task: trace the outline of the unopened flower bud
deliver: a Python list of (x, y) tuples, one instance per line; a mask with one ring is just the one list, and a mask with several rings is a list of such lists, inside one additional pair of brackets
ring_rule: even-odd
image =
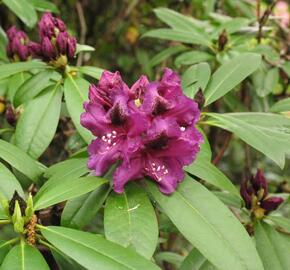
[(77, 43), (76, 38), (72, 37), (70, 37), (68, 38), (67, 51), (67, 55), (70, 59), (74, 58), (76, 50), (76, 47)]
[(12, 217), (13, 227), (14, 225), (14, 231), (18, 233), (23, 233), (24, 231), (24, 219), (23, 219), (21, 210), (20, 205), (18, 201), (19, 200), (16, 200), (14, 205), (14, 209)]
[(224, 29), (220, 35), (219, 36), (218, 41), (219, 51), (223, 51), (228, 41), (227, 33), (225, 29)]
[(198, 104), (198, 108), (201, 110), (203, 107), (205, 102), (205, 98), (201, 88), (200, 88), (196, 94), (195, 93), (194, 99), (197, 104)]
[(44, 37), (44, 40), (43, 38), (41, 46), (42, 48), (42, 52), (43, 56), (47, 59), (55, 59), (56, 55), (55, 47), (54, 46), (51, 41), (48, 37)]
[(284, 201), (283, 198), (277, 197), (271, 197), (267, 199), (266, 199), (261, 202), (261, 206), (264, 210), (265, 208), (266, 213), (270, 213), (268, 212), (273, 211), (277, 209), (283, 202)]
[(12, 106), (10, 105), (8, 105), (6, 111), (5, 118), (6, 116), (6, 121), (12, 126), (14, 126), (17, 120), (15, 111), (14, 110)]

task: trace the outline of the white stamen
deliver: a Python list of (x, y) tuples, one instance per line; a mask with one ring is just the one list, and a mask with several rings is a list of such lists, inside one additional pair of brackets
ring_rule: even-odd
[(185, 127), (180, 127), (181, 132), (182, 131), (185, 131)]

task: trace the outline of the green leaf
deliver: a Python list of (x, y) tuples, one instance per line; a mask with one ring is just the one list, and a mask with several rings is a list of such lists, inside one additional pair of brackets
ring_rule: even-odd
[(89, 224), (92, 219), (97, 215), (97, 213), (102, 206), (106, 199), (111, 188), (107, 185), (103, 185), (88, 194), (85, 194), (77, 198), (72, 199), (67, 201), (61, 217), (61, 222), (62, 226), (67, 227), (76, 228), (80, 229)]
[(289, 112), (290, 110), (290, 98), (287, 98), (283, 99), (274, 104), (270, 109), (271, 112)]
[(31, 77), (31, 75), (25, 72), (21, 72), (11, 76), (9, 79), (7, 96), (8, 100), (13, 104), (14, 104), (14, 97), (23, 83)]
[(148, 197), (146, 192), (135, 184), (133, 183), (126, 186), (125, 191), (121, 194), (111, 193), (106, 203), (104, 215), (104, 223), (105, 235), (108, 240), (115, 242), (125, 247), (130, 247), (140, 254), (149, 259), (151, 258), (156, 248), (158, 239), (158, 226), (155, 212)]
[(157, 17), (171, 27), (175, 29), (182, 30), (193, 31), (197, 30), (197, 29), (201, 31), (201, 26), (202, 22), (191, 17), (183, 15), (173, 10), (166, 8), (156, 8), (158, 9), (154, 9), (154, 11)]
[(18, 192), (20, 196), (24, 197), (24, 193), (20, 184), (14, 175), (10, 171), (6, 166), (1, 163), (0, 164), (0, 194), (4, 196), (5, 198), (9, 200), (12, 198), (14, 191), (16, 191)]
[(19, 148), (3, 140), (0, 140), (0, 157), (8, 163), (13, 167), (28, 177), (35, 182), (37, 182), (39, 178), (43, 171), (39, 164)]
[(219, 68), (217, 70), (213, 75), (205, 92), (206, 101), (206, 105), (208, 105), (215, 101), (227, 93), (235, 87), (258, 68), (261, 62), (261, 57), (259, 54), (251, 53), (244, 53), (228, 61)]
[(85, 45), (77, 44), (76, 50), (76, 54), (80, 53), (81, 52), (90, 52), (95, 51), (95, 48), (91, 46), (87, 45)]
[(20, 243), (20, 244), (13, 247), (5, 258), (1, 267), (1, 270), (48, 270), (50, 269), (42, 255), (36, 248), (28, 245), (23, 242)]
[(176, 266), (179, 267), (183, 259), (183, 256), (173, 252), (158, 252), (154, 257), (156, 261), (160, 264), (163, 262), (167, 262)]
[(52, 75), (57, 73), (51, 70), (44, 70), (44, 71), (38, 73), (38, 74), (34, 75), (24, 83), (20, 86), (19, 90), (15, 93), (14, 103), (16, 107), (32, 99), (42, 92), (44, 89), (53, 84), (56, 84), (50, 80), (52, 76)]
[(259, 70), (253, 74), (257, 76), (256, 80), (254, 80), (253, 79), (257, 94), (261, 97), (264, 97), (271, 93), (275, 88), (278, 83), (279, 79), (279, 72), (278, 68), (271, 68), (273, 69), (269, 69), (264, 75), (264, 71), (263, 70)]
[(186, 47), (179, 45), (181, 46), (177, 46), (166, 48), (168, 49), (163, 50), (152, 58), (149, 62), (148, 65), (152, 67), (153, 67), (159, 64), (171, 56), (172, 56), (182, 51), (186, 50)]
[(280, 216), (271, 215), (266, 217), (266, 221), (269, 220), (271, 221), (277, 226), (284, 229), (285, 230), (289, 233), (290, 233), (290, 219), (288, 218), (284, 218), (286, 217)]
[[(180, 270), (198, 270), (213, 269), (211, 270), (217, 269), (209, 262), (206, 259), (198, 250), (194, 248), (187, 256), (182, 263), (180, 267)], [(207, 267), (212, 267), (210, 268), (205, 268)]]
[[(35, 210), (43, 209), (55, 204), (80, 196), (89, 192), (108, 182), (106, 179), (101, 178), (92, 176), (76, 178), (63, 178), (62, 182), (57, 185), (52, 185), (48, 186), (42, 194), (35, 198), (34, 202), (34, 206)], [(39, 191), (41, 192), (42, 187)]]
[(191, 65), (196, 64), (200, 62), (205, 62), (210, 60), (214, 58), (213, 57), (211, 54), (201, 51), (189, 51), (191, 52), (186, 52), (181, 54), (176, 58), (175, 63), (176, 66), (179, 67), (183, 65)]
[(100, 269), (105, 270), (139, 270), (143, 269), (150, 270), (160, 270), (160, 268), (133, 251), (106, 240), (101, 236), (62, 227), (56, 227), (51, 226), (47, 227), (43, 227), (41, 231), (45, 238), (66, 255), (72, 258), (87, 269), (90, 270)]
[(79, 72), (89, 76), (96, 79), (100, 79), (101, 75), (104, 70), (100, 68), (96, 67), (88, 66), (81, 66), (83, 67), (79, 67), (78, 70)]
[(210, 66), (206, 63), (199, 63), (199, 64), (189, 67), (182, 75), (182, 86), (184, 90), (184, 92), (188, 97), (193, 98), (200, 88), (204, 91), (209, 81), (211, 73)]
[(255, 234), (256, 246), (259, 254), (263, 262), (265, 270), (283, 270), (290, 269), (290, 261), (289, 250), (284, 240), (274, 228), (267, 224), (263, 222), (258, 222), (255, 226)]
[(25, 0), (20, 0), (22, 1), (16, 0), (2, 0), (3, 3), (14, 13), (29, 27), (31, 28), (36, 24), (37, 20), (37, 15), (35, 10), (33, 6), (29, 1)]
[(56, 5), (49, 1), (43, 0), (29, 0), (29, 2), (33, 5), (36, 10), (41, 11), (49, 11), (55, 13), (59, 13), (59, 9), (56, 6)]
[(219, 269), (228, 270), (250, 269), (263, 270), (262, 264), (251, 240), (245, 229), (228, 208), (222, 203), (210, 192), (198, 182), (186, 177), (186, 179), (180, 184), (178, 188), (171, 196), (167, 196), (159, 192), (157, 187), (153, 182), (148, 182), (148, 189), (153, 197), (175, 225), (188, 241), (194, 246), (213, 264)]
[(142, 37), (148, 37), (161, 39), (168, 40), (177, 41), (190, 44), (204, 45), (205, 46), (210, 47), (211, 45), (210, 41), (197, 31), (196, 32), (183, 30), (179, 30), (166, 28), (161, 28), (163, 29), (159, 29), (151, 30), (145, 33)]
[(80, 121), (80, 117), (83, 112), (84, 112), (83, 105), (83, 104), (88, 98), (89, 82), (81, 78), (73, 78), (70, 76), (66, 78), (64, 85), (64, 91), (67, 108), (74, 124), (75, 125), (77, 130), (83, 139), (88, 143), (90, 143), (93, 138), (91, 134), (88, 130), (81, 126)]
[(15, 144), (20, 148), (26, 152), (32, 157), (36, 159), (39, 158), (49, 145), (51, 142), (55, 134), (59, 120), (61, 106), (62, 94), (62, 86), (58, 84), (51, 86), (42, 94), (31, 101), (29, 103), (25, 104), (24, 111), (21, 115), (17, 123), (15, 134)]
[(290, 76), (290, 61), (285, 61), (282, 65), (281, 67), (285, 73), (286, 73), (289, 78)]
[(208, 124), (222, 128), (232, 132), (247, 143), (273, 160), (278, 165), (283, 169), (285, 162), (285, 156), (290, 150), (290, 119), (283, 116), (269, 113), (236, 113), (220, 114), (211, 113), (206, 114), (212, 117), (207, 122)]
[(51, 252), (53, 256), (56, 261), (59, 268), (59, 270), (84, 270), (86, 269), (81, 266), (75, 261), (57, 250), (53, 249), (51, 249)]
[[(10, 249), (10, 245), (7, 245), (5, 244), (6, 242), (2, 240), (0, 240), (0, 266), (1, 266), (4, 259), (8, 253)], [(3, 248), (2, 246), (3, 244)]]
[(213, 191), (213, 194), (217, 197), (226, 205), (230, 207), (241, 208), (242, 206), (242, 202), (241, 197), (235, 195), (231, 193), (227, 193), (222, 191)]
[[(44, 63), (39, 61), (33, 60), (34, 61), (19, 62), (0, 65), (0, 80), (1, 80), (14, 74), (25, 71), (29, 71), (35, 69), (41, 70), (42, 69), (48, 68), (48, 66)], [(9, 1), (11, 0), (7, 0)]]
[(186, 171), (211, 184), (219, 188), (239, 197), (239, 193), (237, 189), (233, 184), (229, 178), (225, 175), (215, 166), (209, 161), (204, 158), (197, 157), (197, 158), (193, 163), (186, 167), (185, 168)]

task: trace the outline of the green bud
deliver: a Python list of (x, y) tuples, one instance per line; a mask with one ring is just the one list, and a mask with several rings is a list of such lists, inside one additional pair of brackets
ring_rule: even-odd
[(12, 220), (14, 227), (15, 232), (19, 233), (23, 233), (24, 231), (24, 220), (22, 216), (20, 207), (18, 202), (16, 199), (15, 203), (14, 212), (12, 216)]
[(29, 196), (27, 200), (27, 206), (25, 210), (25, 218), (27, 221), (31, 219), (34, 214), (33, 200), (32, 197), (31, 193), (29, 193)]

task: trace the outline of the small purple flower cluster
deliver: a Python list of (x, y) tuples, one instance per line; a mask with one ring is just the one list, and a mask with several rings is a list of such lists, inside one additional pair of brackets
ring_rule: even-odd
[(24, 61), (28, 60), (31, 56), (34, 58), (39, 58), (47, 62), (53, 62), (57, 67), (64, 66), (67, 64), (68, 59), (72, 59), (74, 57), (76, 50), (76, 39), (68, 34), (66, 27), (62, 20), (52, 16), (50, 13), (45, 13), (42, 17), (38, 24), (40, 40), (40, 42), (38, 43), (30, 41), (26, 34), (22, 31), (18, 31), (15, 26), (11, 27), (7, 32), (9, 42), (7, 46), (7, 53), (10, 58), (17, 60)]
[(24, 61), (28, 60), (31, 56), (31, 52), (29, 48), (29, 45), (30, 41), (28, 37), (25, 32), (17, 30), (16, 26), (12, 26), (12, 27), (8, 29), (7, 34), (8, 39), (7, 52), (7, 56), (15, 61)]
[(244, 181), (241, 186), (240, 192), (243, 199), (245, 203), (246, 208), (252, 211), (253, 214), (258, 218), (262, 218), (266, 214), (277, 209), (284, 200), (279, 197), (273, 197), (269, 196), (268, 189), (268, 185), (266, 180), (261, 170), (258, 170), (255, 176), (256, 177), (252, 176), (249, 180)]
[(160, 190), (167, 195), (175, 191), (178, 183), (184, 179), (183, 167), (193, 162), (200, 149), (200, 145), (203, 141), (202, 135), (198, 131), (195, 125), (199, 119), (200, 113), (196, 102), (186, 97), (183, 93), (179, 76), (170, 69), (166, 69), (160, 81), (149, 82), (146, 76), (142, 76), (130, 89), (123, 81), (119, 72), (111, 73), (107, 71), (103, 73), (98, 85), (91, 85), (89, 91), (89, 101), (84, 104), (85, 112), (81, 117), (81, 124), (92, 132), (96, 139), (92, 141), (88, 149), (90, 157), (88, 163), (89, 169), (93, 170), (96, 176), (102, 176), (115, 162), (119, 165), (113, 174), (113, 183), (115, 192), (122, 193), (127, 182), (145, 177), (149, 177), (158, 183)]

